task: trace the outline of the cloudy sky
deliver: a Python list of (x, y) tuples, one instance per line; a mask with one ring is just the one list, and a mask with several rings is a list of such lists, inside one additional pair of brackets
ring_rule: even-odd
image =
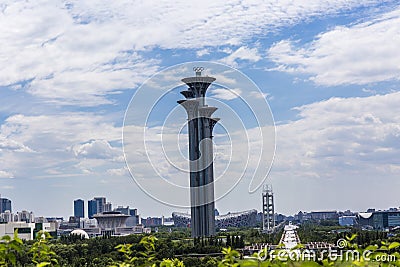
[[(34, 1), (2, 0), (0, 8), (0, 193), (13, 201), (13, 211), (25, 209), (44, 216), (67, 216), (72, 214), (72, 203), (75, 198), (91, 199), (95, 196), (104, 196), (115, 205), (135, 206), (143, 216), (170, 215), (175, 208), (164, 205), (145, 194), (132, 179), (127, 169), (122, 148), (122, 129), (125, 111), (132, 97), (142, 83), (159, 71), (176, 64), (192, 61), (210, 61), (222, 63), (240, 70), (257, 84), (270, 106), (276, 123), (276, 148), (275, 159), (267, 182), (274, 186), (276, 211), (286, 214), (302, 211), (344, 209), (362, 211), (372, 207), (381, 209), (399, 206), (400, 172), (400, 6), (397, 1), (360, 0), (239, 1), (219, 2), (205, 0), (196, 2), (180, 1), (78, 1), (38, 0)], [(215, 204), (222, 213), (261, 207), (261, 190), (248, 194), (248, 181), (244, 181)], [(214, 98), (229, 103), (235, 99), (215, 87)], [(236, 96), (246, 91), (242, 88), (231, 88)]]

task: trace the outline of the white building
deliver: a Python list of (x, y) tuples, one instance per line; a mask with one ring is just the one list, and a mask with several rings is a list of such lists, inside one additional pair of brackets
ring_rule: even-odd
[(7, 235), (11, 237), (15, 236), (14, 235), (14, 232), (17, 228), (18, 232), (18, 237), (21, 239), (29, 240), (33, 240), (34, 239), (33, 234), (33, 232), (35, 228), (35, 223), (17, 222), (11, 222), (4, 224), (0, 224), (0, 237)]
[(22, 222), (33, 223), (35, 219), (33, 212), (29, 212), (25, 210), (22, 211), (17, 213), (14, 217), (14, 221)]
[(0, 214), (0, 220), (4, 222), (13, 222), (14, 220), (14, 214), (8, 210), (4, 211), (6, 212)]
[[(36, 237), (34, 237), (34, 233), (35, 227), (36, 229), (38, 225), (34, 223), (20, 222), (9, 222), (5, 224), (0, 224), (0, 238), (6, 235), (13, 237), (14, 235), (14, 231), (18, 229), (18, 237), (21, 239), (28, 240), (32, 240)], [(39, 225), (41, 225), (41, 229), (48, 232), (55, 232), (56, 230), (56, 224), (54, 223), (43, 223)]]

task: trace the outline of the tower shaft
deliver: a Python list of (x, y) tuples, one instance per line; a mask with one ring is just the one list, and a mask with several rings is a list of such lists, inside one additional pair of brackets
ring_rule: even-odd
[(188, 90), (181, 92), (187, 99), (178, 101), (186, 110), (188, 115), (189, 151), (190, 169), (190, 189), (192, 237), (211, 236), (215, 235), (215, 217), (214, 212), (215, 208), (214, 199), (213, 154), (212, 134), (213, 128), (219, 119), (210, 117), (218, 108), (205, 106), (205, 94), (208, 87), (215, 79), (211, 77), (202, 77), (200, 72), (196, 72), (197, 77), (192, 77), (181, 79), (189, 86)]

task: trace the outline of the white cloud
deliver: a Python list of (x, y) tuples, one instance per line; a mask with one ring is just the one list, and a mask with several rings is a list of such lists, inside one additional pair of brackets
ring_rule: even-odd
[(75, 145), (73, 148), (74, 153), (77, 157), (90, 158), (95, 158), (108, 159), (112, 158), (117, 155), (120, 154), (120, 151), (114, 148), (105, 140), (92, 140), (90, 141), (79, 145)]
[[(73, 174), (85, 174), (88, 170), (94, 172), (105, 167), (121, 167), (122, 148), (109, 145), (113, 142), (118, 144), (121, 140), (121, 128), (115, 127), (108, 117), (87, 113), (77, 112), (79, 113), (67, 113), (55, 115), (25, 116), (20, 114), (9, 117), (1, 127), (1, 136), (6, 136), (2, 143), (15, 143), (19, 145), (0, 150), (0, 155), (2, 159), (3, 168), (13, 171), (14, 177), (48, 177), (67, 176)], [(26, 146), (32, 150), (19, 151)], [(31, 151), (35, 151), (33, 157)]]
[(199, 49), (203, 47), (231, 45), (242, 46), (225, 59), (225, 63), (234, 65), (238, 59), (253, 62), (261, 59), (255, 48), (247, 48), (241, 44), (256, 34), (271, 31), (281, 26), (293, 24), (301, 20), (336, 12), (340, 10), (377, 3), (381, 1), (366, 1), (360, 4), (357, 0), (323, 1), (298, 1), (260, 2), (244, 3), (236, 0), (230, 4), (207, 1), (195, 2), (177, 1), (173, 3), (148, 1), (140, 3), (127, 1), (118, 2), (68, 1), (39, 1), (10, 1), (3, 4), (3, 11), (0, 17), (2, 48), (0, 52), (0, 85), (12, 85), (16, 83), (31, 81), (27, 89), (31, 94), (64, 105), (93, 106), (112, 103), (106, 95), (118, 90), (135, 87), (158, 69), (159, 60), (144, 58), (140, 51), (159, 47), (168, 49), (185, 48)]
[(212, 92), (211, 97), (212, 97), (224, 100), (232, 100), (237, 98), (240, 97), (240, 96), (242, 92), (240, 89), (236, 88), (237, 89), (233, 89), (215, 88), (217, 89), (213, 89)]
[(112, 176), (125, 176), (129, 174), (129, 173), (126, 167), (122, 168), (109, 169), (108, 168), (107, 173), (111, 175)]
[(275, 160), (270, 176), (274, 185), (276, 201), (285, 213), (292, 213), (300, 210), (309, 210), (348, 209), (362, 211), (370, 207), (386, 208), (394, 204), (392, 195), (396, 195), (400, 184), (398, 179), (400, 171), (400, 108), (398, 104), (400, 100), (400, 92), (366, 97), (340, 98), (335, 98), (298, 107), (299, 116), (298, 120), (277, 126), (277, 147)]
[(0, 170), (0, 179), (3, 178), (14, 178), (14, 175), (10, 172), (2, 170)]
[(400, 7), (371, 21), (349, 26), (338, 26), (331, 30), (321, 34), (312, 42), (304, 45), (300, 45), (296, 42), (288, 40), (284, 40), (277, 43), (270, 48), (267, 56), (277, 64), (275, 70), (296, 73), (303, 73), (311, 75), (311, 80), (320, 85), (363, 84), (392, 80), (399, 80), (400, 74), (400, 70), (398, 62), (400, 61), (400, 26)]
[(300, 120), (277, 126), (277, 156), (274, 169), (276, 174), (281, 172), (287, 175), (305, 177), (335, 178), (344, 176), (356, 178), (371, 175), (379, 176), (399, 174), (398, 170), (391, 167), (400, 164), (400, 118), (398, 101), (400, 101), (400, 93), (393, 93), (385, 95), (379, 95), (361, 98), (332, 98), (328, 100), (307, 105), (298, 108)]
[(0, 152), (4, 150), (6, 150), (18, 152), (33, 152), (33, 150), (26, 146), (16, 141), (1, 135), (0, 136)]
[[(146, 128), (131, 125), (124, 128), (124, 149), (129, 169), (137, 183), (150, 194), (162, 202), (181, 206), (187, 206), (189, 202), (187, 192), (189, 184), (188, 142), (187, 134), (180, 132), (179, 127), (168, 127), (170, 126)], [(253, 190), (262, 183), (268, 171), (273, 158), (275, 143), (275, 133), (273, 127), (256, 127), (249, 129), (232, 129), (229, 123), (224, 126), (228, 134), (216, 134), (213, 139), (214, 143), (215, 158), (214, 163), (215, 197), (220, 198), (240, 183), (242, 187)], [(143, 133), (145, 129), (145, 142), (143, 142)], [(168, 192), (175, 192), (169, 195)]]
[(210, 53), (209, 49), (205, 49), (207, 48), (199, 50), (196, 52), (197, 57), (201, 57), (205, 55), (208, 55)]
[(261, 58), (257, 49), (258, 48), (249, 48), (245, 46), (241, 46), (243, 47), (240, 47), (235, 51), (226, 57), (220, 60), (221, 62), (231, 66), (237, 66), (237, 60), (245, 60), (251, 62), (256, 62), (260, 60)]
[(249, 95), (256, 98), (263, 99), (273, 100), (273, 96), (272, 96), (268, 93), (259, 92), (253, 91), (251, 91)]
[[(199, 56), (214, 48), (229, 55), (224, 59), (226, 63), (235, 65), (242, 60), (255, 62), (261, 59), (258, 49), (244, 44), (258, 34), (265, 34), (282, 26), (293, 25), (300, 21), (365, 5), (373, 5), (382, 1), (328, 0), (256, 2), (249, 3), (235, 0), (229, 4), (208, 0), (200, 2), (177, 1), (173, 3), (144, 1), (139, 3), (128, 1), (109, 2), (81, 1), (17, 1), (2, 2), (0, 17), (0, 39), (2, 46), (0, 53), (0, 86), (6, 86), (15, 91), (25, 91), (34, 96), (25, 98), (26, 94), (18, 94), (18, 101), (8, 95), (11, 104), (2, 109), (8, 118), (2, 123), (0, 137), (0, 157), (2, 161), (0, 176), (15, 177), (17, 191), (43, 192), (51, 182), (40, 183), (34, 178), (55, 178), (64, 179), (59, 185), (73, 185), (74, 191), (48, 190), (50, 197), (58, 202), (54, 208), (41, 205), (44, 200), (39, 194), (31, 201), (25, 201), (25, 206), (37, 201), (35, 209), (45, 209), (48, 214), (60, 212), (60, 206), (66, 209), (70, 208), (70, 204), (63, 204), (72, 194), (90, 194), (103, 190), (104, 194), (110, 193), (110, 183), (118, 192), (118, 196), (137, 197), (137, 204), (145, 197), (136, 187), (129, 187), (124, 176), (124, 159), (120, 150), (121, 128), (115, 125), (116, 120), (101, 114), (110, 111), (91, 108), (81, 112), (64, 112), (68, 110), (76, 111), (76, 107), (64, 107), (70, 105), (94, 107), (103, 104), (112, 104), (111, 95), (136, 86), (156, 71), (163, 57), (155, 48), (168, 49), (193, 49)], [(153, 156), (157, 168), (178, 184), (187, 182), (187, 176), (177, 182), (176, 170), (165, 162), (159, 146), (150, 143), (149, 152)], [(292, 139), (297, 142), (280, 145), (291, 152), (289, 146), (300, 149), (307, 148), (306, 155), (336, 155), (335, 146), (316, 148), (312, 144), (304, 145), (300, 142), (308, 139), (300, 134)], [(322, 171), (313, 169), (316, 161), (306, 160), (298, 167), (295, 162), (302, 154), (297, 150), (287, 155), (288, 161), (281, 169), (295, 167), (295, 174), (314, 174), (319, 177)], [(359, 156), (365, 160), (371, 155), (370, 150), (384, 158), (390, 153), (397, 153), (397, 149), (388, 145), (377, 145), (369, 150), (354, 141), (350, 147), (359, 150)], [(324, 133), (313, 132), (306, 127), (312, 121), (304, 119), (315, 115), (306, 115), (307, 108), (303, 107), (301, 120), (293, 128), (281, 130), (289, 137), (304, 130), (311, 137)], [(369, 124), (386, 124), (387, 119), (372, 112), (354, 118), (354, 123), (364, 127)], [(216, 174), (221, 174), (223, 166), (229, 158), (229, 150), (224, 142), (219, 142)], [(230, 77), (216, 73), (217, 81), (240, 89)], [(380, 168), (396, 174), (399, 170), (394, 161)], [(299, 50), (289, 41), (287, 50), (297, 57)], [(233, 94), (225, 91), (220, 93), (220, 98), (232, 98)], [(148, 133), (147, 137), (155, 140), (159, 137), (155, 131)], [(240, 172), (233, 168), (231, 179), (236, 179)], [(95, 182), (105, 180), (109, 184), (103, 187)], [(396, 141), (394, 125), (389, 129), (393, 134), (391, 138)], [(147, 56), (154, 49), (157, 54), (154, 59)], [(257, 162), (253, 161), (249, 167), (254, 169)], [(362, 131), (356, 130), (357, 135), (362, 135)], [(293, 58), (294, 65), (300, 59)], [(138, 154), (144, 151), (131, 150)], [(288, 66), (298, 70), (299, 66)], [(252, 146), (259, 149), (255, 141)], [(142, 134), (136, 141), (141, 142)]]

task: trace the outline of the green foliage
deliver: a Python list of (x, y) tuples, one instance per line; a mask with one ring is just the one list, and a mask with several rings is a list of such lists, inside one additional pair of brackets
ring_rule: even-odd
[[(154, 236), (145, 236), (140, 240), (139, 245), (144, 246), (144, 250), (136, 254), (139, 256), (134, 256), (136, 251), (132, 250), (133, 246), (132, 244), (121, 244), (116, 247), (117, 250), (124, 255), (124, 261), (115, 263), (111, 266), (125, 267), (142, 266), (146, 266), (157, 267), (156, 260), (156, 242), (159, 240)], [(184, 267), (183, 262), (179, 260), (174, 258), (175, 259), (163, 259), (159, 265), (161, 267)]]
[(184, 266), (183, 262), (177, 259), (165, 259), (160, 263), (160, 267), (184, 267)]
[(37, 234), (36, 241), (32, 246), (29, 252), (32, 253), (32, 262), (36, 264), (37, 267), (54, 266), (58, 266), (58, 261), (56, 258), (56, 253), (52, 250), (48, 244), (48, 240), (52, 237), (51, 236), (48, 232), (43, 231), (39, 231)]
[[(191, 233), (164, 232), (153, 235), (135, 235), (120, 237), (106, 237), (87, 239), (83, 239), (79, 237), (65, 237), (58, 239), (50, 239), (50, 234), (40, 231), (34, 241), (21, 241), (16, 232), (13, 239), (9, 237), (3, 237), (0, 243), (0, 266), (69, 266), (104, 267), (108, 266), (129, 267), (195, 267), (262, 266), (383, 266), (400, 266), (400, 237), (394, 237), (387, 239), (385, 233), (373, 231), (360, 231), (356, 229), (339, 233), (331, 226), (308, 226), (301, 227), (298, 232), (309, 238), (316, 235), (312, 233), (313, 228), (318, 233), (323, 232), (323, 237), (328, 237), (331, 243), (335, 243), (338, 238), (346, 238), (347, 246), (341, 251), (352, 250), (361, 254), (368, 252), (368, 259), (363, 258), (347, 260), (326, 258), (313, 261), (305, 259), (277, 258), (277, 253), (285, 249), (278, 246), (272, 255), (269, 250), (259, 255), (254, 254), (252, 258), (241, 258), (240, 250), (245, 244), (258, 243), (277, 244), (281, 233), (264, 234), (255, 229), (235, 229), (228, 233), (220, 233), (216, 237), (191, 239), (187, 236)], [(293, 249), (299, 251), (306, 249), (302, 244)], [(232, 246), (227, 246), (228, 242)], [(376, 260), (378, 256), (380, 260)]]
[(238, 251), (231, 249), (231, 247), (227, 247), (229, 248), (223, 248), (222, 251), (223, 255), (224, 253), (224, 258), (218, 265), (218, 267), (236, 267), (240, 266), (237, 260), (239, 258), (240, 254)]
[(10, 236), (3, 236), (0, 241), (0, 266), (4, 267), (11, 266), (15, 266), (16, 264), (16, 258), (19, 253), (21, 253), (23, 247), (23, 243), (21, 239), (19, 239), (17, 229), (16, 229), (14, 233), (14, 237), (12, 240)]

